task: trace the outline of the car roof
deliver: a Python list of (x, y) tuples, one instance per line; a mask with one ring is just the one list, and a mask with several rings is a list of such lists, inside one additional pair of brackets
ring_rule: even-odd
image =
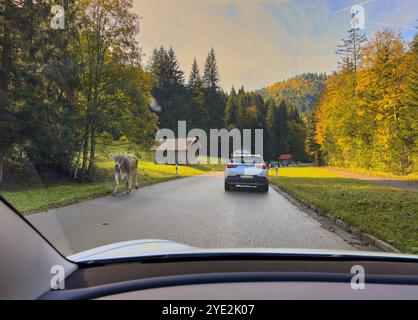
[(263, 158), (264, 157), (262, 157), (259, 155), (235, 155), (235, 154), (228, 160), (231, 161), (232, 161), (233, 158), (241, 157), (244, 158), (258, 158), (265, 162)]

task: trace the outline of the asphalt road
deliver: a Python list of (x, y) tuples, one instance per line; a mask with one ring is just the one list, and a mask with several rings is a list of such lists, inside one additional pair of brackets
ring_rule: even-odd
[(64, 254), (68, 255), (96, 247), (117, 242), (140, 239), (165, 239), (203, 248), (300, 248), (350, 250), (357, 250), (337, 235), (325, 229), (316, 221), (293, 205), (274, 190), (270, 190), (268, 194), (251, 191), (241, 191), (225, 192), (223, 186), (223, 174), (215, 174), (175, 180), (143, 188), (129, 195), (122, 194), (115, 197), (106, 197), (34, 215), (28, 217), (29, 221), (36, 227)]

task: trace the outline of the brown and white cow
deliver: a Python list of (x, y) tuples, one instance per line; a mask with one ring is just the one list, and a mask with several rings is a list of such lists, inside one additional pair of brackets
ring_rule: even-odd
[(135, 187), (138, 191), (139, 187), (138, 182), (138, 159), (136, 156), (127, 154), (123, 155), (118, 154), (114, 157), (115, 163), (115, 168), (114, 172), (115, 176), (115, 185), (113, 195), (117, 194), (119, 182), (126, 179), (126, 191), (128, 195), (132, 190), (132, 183), (135, 178)]

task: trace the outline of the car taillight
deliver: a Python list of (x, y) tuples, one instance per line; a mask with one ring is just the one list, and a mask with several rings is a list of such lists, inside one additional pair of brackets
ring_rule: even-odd
[(232, 168), (236, 168), (239, 166), (234, 164), (233, 164), (229, 164), (228, 163), (227, 168), (231, 169)]
[(262, 165), (258, 165), (257, 168), (264, 169), (268, 169), (269, 168), (268, 165), (264, 164)]

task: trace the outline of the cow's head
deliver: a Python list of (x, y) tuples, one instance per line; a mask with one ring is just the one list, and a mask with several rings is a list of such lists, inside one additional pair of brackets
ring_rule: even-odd
[(120, 169), (122, 165), (123, 159), (123, 155), (118, 154), (114, 157), (115, 163), (115, 170), (120, 170)]

